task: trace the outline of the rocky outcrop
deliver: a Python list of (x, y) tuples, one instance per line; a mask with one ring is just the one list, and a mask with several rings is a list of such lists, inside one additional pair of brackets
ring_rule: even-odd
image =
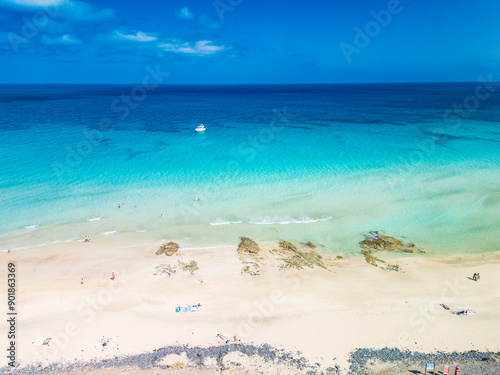
[(365, 248), (372, 249), (378, 251), (382, 250), (383, 251), (390, 251), (397, 250), (403, 248), (403, 243), (395, 238), (387, 236), (379, 235), (378, 236), (378, 232), (373, 232), (374, 234), (370, 236), (366, 236), (365, 240), (360, 242), (361, 246)]
[(260, 275), (260, 267), (258, 263), (256, 262), (245, 262), (246, 265), (242, 268), (241, 273), (241, 274), (245, 274), (246, 273), (252, 276), (256, 276)]
[(260, 274), (260, 267), (258, 263), (260, 259), (259, 255), (260, 249), (256, 242), (247, 237), (240, 237), (241, 242), (240, 243), (237, 250), (240, 258), (244, 265), (241, 271), (241, 274), (248, 274), (252, 276), (256, 276)]
[(369, 235), (365, 235), (365, 240), (360, 242), (361, 247), (368, 250), (373, 251), (395, 251), (400, 252), (411, 253), (418, 252), (422, 253), (425, 252), (416, 247), (415, 243), (410, 243), (405, 246), (403, 242), (393, 237), (378, 234), (378, 231), (372, 231)]
[(365, 256), (365, 260), (370, 264), (376, 267), (377, 267), (388, 270), (399, 271), (399, 266), (397, 265), (388, 264), (383, 260), (374, 256), (370, 250), (363, 250), (362, 249), (361, 254)]
[(183, 262), (180, 260), (178, 260), (179, 266), (185, 271), (187, 271), (194, 275), (194, 272), (199, 269), (198, 265), (196, 261)]
[(309, 242), (303, 243), (302, 241), (300, 244), (310, 248), (316, 248), (316, 247), (313, 243)]
[(156, 254), (157, 255), (165, 254), (167, 256), (171, 256), (175, 254), (178, 254), (179, 245), (178, 244), (173, 242), (170, 242), (166, 244), (162, 244)]
[(259, 253), (260, 249), (257, 243), (249, 238), (247, 237), (240, 237), (241, 241), (239, 245), (237, 250), (240, 255), (246, 254), (255, 255)]
[(326, 268), (321, 255), (314, 251), (302, 251), (296, 248), (292, 243), (285, 241), (280, 241), (279, 246), (279, 250), (275, 250), (274, 253), (279, 253), (284, 264), (281, 268), (290, 268), (301, 269), (305, 267), (314, 268), (314, 266), (318, 266), (322, 268)]
[(166, 275), (170, 277), (172, 274), (176, 273), (176, 267), (174, 266), (163, 264), (160, 265), (155, 267), (155, 269), (153, 273), (153, 275)]
[(282, 250), (293, 253), (297, 253), (298, 251), (296, 247), (291, 243), (283, 240), (279, 242), (279, 248)]
[(410, 243), (405, 246), (403, 242), (393, 237), (381, 235), (376, 231), (372, 231), (369, 235), (365, 235), (365, 240), (361, 241), (360, 245), (362, 249), (361, 254), (365, 256), (366, 261), (371, 264), (382, 269), (399, 271), (399, 266), (390, 264), (372, 254), (375, 252), (385, 251), (392, 252), (398, 252), (411, 253), (418, 252), (422, 253), (425, 252), (416, 247), (415, 243)]

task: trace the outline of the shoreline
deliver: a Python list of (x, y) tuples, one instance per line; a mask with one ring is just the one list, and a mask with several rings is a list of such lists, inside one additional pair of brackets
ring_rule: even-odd
[[(237, 254), (237, 245), (211, 248), (179, 249), (179, 256), (154, 255), (161, 243), (127, 247), (114, 247), (93, 242), (61, 244), (42, 249), (24, 250), (0, 254), (3, 262), (12, 261), (17, 264), (19, 285), (19, 359), (23, 364), (99, 360), (110, 360), (116, 356), (140, 355), (161, 348), (187, 344), (191, 347), (225, 347), (216, 336), (220, 332), (227, 336), (238, 335), (242, 345), (267, 345), (293, 353), (298, 351), (311, 363), (318, 363), (325, 369), (337, 365), (346, 373), (351, 352), (359, 348), (381, 349), (386, 347), (415, 352), (466, 352), (470, 350), (498, 352), (500, 348), (497, 338), (500, 332), (495, 323), (500, 320), (500, 293), (496, 287), (500, 281), (500, 252), (483, 255), (435, 257), (427, 254), (389, 254), (390, 261), (401, 265), (402, 272), (387, 271), (368, 264), (362, 255), (335, 259), (333, 254), (320, 253), (332, 258), (325, 268), (282, 269), (272, 250), (279, 248), (276, 242), (261, 243), (258, 263), (259, 275), (253, 276), (242, 271), (245, 265)], [(103, 351), (93, 347), (102, 335), (117, 336), (116, 345)], [(477, 314), (465, 317), (454, 315), (440, 307), (439, 302), (457, 309), (473, 309)], [(201, 302), (199, 312), (185, 314), (175, 312), (176, 306), (186, 306)], [(193, 274), (182, 270), (179, 261), (186, 263), (195, 260), (199, 268)], [(161, 265), (177, 268), (171, 276), (152, 274)], [(46, 347), (31, 344), (40, 337), (50, 337), (54, 340)], [(468, 279), (477, 271), (483, 278), (478, 283)], [(116, 281), (110, 281), (111, 272), (116, 272)], [(6, 275), (0, 275), (0, 282), (6, 284)], [(68, 334), (68, 324), (75, 335)]]
[[(237, 239), (232, 243), (208, 243), (201, 244), (195, 243), (191, 243), (185, 239), (172, 238), (133, 243), (131, 245), (128, 238), (113, 239), (113, 240), (97, 235), (92, 235), (92, 246), (108, 247), (112, 247), (116, 249), (149, 247), (156, 248), (167, 242), (172, 241), (179, 243), (181, 251), (198, 251), (231, 248), (237, 248)], [(416, 253), (412, 255), (415, 257), (420, 256), (426, 259), (433, 259), (447, 263), (461, 260), (472, 261), (479, 259), (491, 257), (500, 259), (500, 249), (496, 250), (489, 250), (478, 252), (438, 252), (427, 248), (421, 253)], [(54, 248), (64, 251), (64, 249), (76, 245), (88, 246), (89, 244), (85, 243), (85, 235), (84, 237), (64, 241), (60, 240), (34, 245), (28, 245), (18, 248), (10, 248), (11, 252), (44, 251), (42, 249), (51, 248), (51, 252)], [(315, 250), (328, 257), (340, 255), (347, 259), (352, 259), (361, 256), (360, 248), (343, 251), (327, 251), (323, 245), (318, 245)], [(386, 257), (398, 259), (406, 257), (404, 253), (392, 252), (385, 252)], [(281, 236), (274, 240), (258, 240), (259, 245), (261, 243), (265, 246), (271, 246), (281, 240)], [(0, 249), (0, 253), (8, 253), (8, 247)], [(359, 241), (363, 240), (363, 232), (359, 236)], [(101, 239), (109, 239), (106, 241), (98, 241)], [(294, 243), (300, 243), (296, 241), (290, 240)], [(384, 256), (383, 250), (381, 255)], [(315, 242), (313, 238), (311, 242)]]

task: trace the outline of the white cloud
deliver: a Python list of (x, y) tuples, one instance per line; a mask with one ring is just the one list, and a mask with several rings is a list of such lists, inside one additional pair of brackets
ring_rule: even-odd
[(227, 49), (225, 46), (221, 46), (213, 45), (213, 41), (201, 40), (193, 44), (186, 42), (182, 42), (175, 40), (166, 43), (162, 43), (158, 46), (163, 50), (176, 53), (192, 54), (199, 55), (209, 55), (217, 53)]
[(184, 7), (178, 11), (176, 11), (176, 16), (181, 19), (188, 20), (193, 20), (195, 17), (195, 15), (190, 11), (188, 7)]
[(87, 21), (99, 21), (108, 20), (115, 17), (115, 14), (113, 10), (107, 8), (101, 9), (94, 5), (80, 1), (74, 0), (64, 0), (60, 8), (61, 11), (60, 14), (62, 17), (74, 20)]
[(50, 17), (75, 21), (98, 21), (107, 20), (115, 17), (115, 13), (112, 9), (104, 8), (100, 8), (96, 5), (77, 0), (0, 0), (0, 5), (13, 6), (20, 10), (33, 11), (33, 8), (42, 8), (42, 11), (46, 11)]
[(82, 41), (70, 35), (64, 35), (60, 37), (56, 38), (51, 38), (43, 34), (41, 39), (43, 44), (50, 45), (71, 45), (80, 44), (83, 42)]
[(137, 42), (150, 42), (154, 41), (158, 39), (156, 36), (152, 35), (139, 31), (138, 31), (134, 34), (124, 34), (118, 31), (114, 31), (114, 36), (118, 38), (125, 39)]
[(64, 0), (3, 0), (3, 2), (18, 5), (32, 7), (46, 7), (57, 6), (66, 1)]

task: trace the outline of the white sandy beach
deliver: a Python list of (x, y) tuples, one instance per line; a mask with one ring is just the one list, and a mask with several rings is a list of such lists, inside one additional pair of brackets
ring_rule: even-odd
[[(3, 267), (9, 262), (15, 263), (17, 270), (17, 360), (24, 365), (37, 362), (84, 360), (144, 352), (170, 345), (186, 344), (197, 346), (225, 345), (216, 335), (221, 333), (231, 337), (235, 334), (243, 343), (268, 344), (293, 352), (299, 351), (312, 363), (319, 362), (322, 369), (336, 364), (346, 369), (349, 352), (356, 348), (382, 348), (386, 346), (428, 352), (437, 351), (500, 351), (500, 288), (500, 253), (483, 256), (439, 259), (410, 253), (390, 261), (400, 265), (404, 272), (389, 272), (367, 264), (362, 256), (338, 260), (328, 269), (280, 270), (272, 263), (261, 266), (261, 275), (241, 274), (242, 265), (235, 247), (180, 251), (181, 256), (154, 255), (160, 244), (137, 247), (103, 247), (96, 243), (72, 243), (0, 254)], [(194, 275), (179, 269), (171, 277), (153, 274), (155, 267), (162, 264), (177, 265), (179, 258), (184, 261), (195, 260), (200, 268)], [(116, 336), (115, 343), (106, 349), (94, 348), (102, 336)], [(175, 313), (175, 307), (202, 303), (199, 312)], [(440, 302), (455, 310), (473, 309), (476, 313), (468, 316), (455, 315), (441, 307)], [(32, 343), (40, 337), (52, 337), (51, 345), (37, 346)], [(468, 278), (478, 271), (482, 278), (477, 283)], [(7, 285), (6, 273), (2, 271), (0, 285)], [(261, 244), (264, 253), (277, 245)], [(6, 301), (6, 287), (1, 287), (1, 300)], [(112, 271), (117, 275), (114, 281), (110, 279)], [(4, 319), (1, 324), (2, 332), (6, 327)], [(0, 365), (7, 364), (3, 356)]]

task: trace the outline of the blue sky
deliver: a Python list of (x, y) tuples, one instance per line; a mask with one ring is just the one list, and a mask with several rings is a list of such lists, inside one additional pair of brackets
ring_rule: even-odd
[(165, 83), (291, 83), (475, 81), (479, 75), (492, 75), (495, 81), (500, 74), (500, 3), (496, 0), (433, 0), (346, 1), (304, 0), (174, 0), (168, 1), (94, 0), (0, 0), (0, 83), (138, 83), (145, 76), (147, 66), (160, 66), (162, 71), (171, 73)]

